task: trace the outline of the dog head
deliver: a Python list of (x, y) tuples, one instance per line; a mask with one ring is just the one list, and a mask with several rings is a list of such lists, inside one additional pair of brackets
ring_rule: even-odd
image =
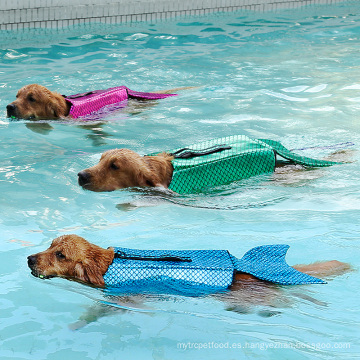
[(58, 119), (66, 116), (68, 112), (68, 105), (64, 97), (58, 93), (52, 92), (45, 87), (37, 84), (33, 84), (22, 87), (18, 92), (15, 101), (7, 105), (7, 113), (8, 117), (12, 117), (30, 120), (53, 119)]
[(81, 237), (74, 235), (65, 235), (54, 239), (50, 247), (46, 251), (28, 256), (28, 265), (33, 275), (44, 279), (54, 277), (63, 277), (84, 282), (88, 284), (101, 287), (104, 286), (103, 276), (114, 257), (114, 253), (112, 249), (105, 249), (90, 243)]
[(132, 187), (149, 187), (163, 186), (167, 187), (171, 180), (172, 173), (171, 156), (167, 154), (160, 154), (156, 156), (142, 156), (128, 149), (115, 149), (103, 153), (98, 164), (82, 171), (78, 175), (78, 179), (79, 185), (88, 190), (100, 192), (105, 191), (113, 191), (117, 189)]

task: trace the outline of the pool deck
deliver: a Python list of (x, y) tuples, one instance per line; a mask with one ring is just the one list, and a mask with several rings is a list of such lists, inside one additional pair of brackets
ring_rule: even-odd
[(0, 0), (0, 30), (16, 30), (38, 28), (60, 28), (91, 23), (104, 23), (111, 24), (166, 20), (171, 18), (189, 16), (204, 15), (210, 13), (244, 10), (264, 12), (282, 9), (291, 9), (309, 5), (334, 4), (345, 0), (180, 0), (110, 0), (106, 1), (102, 0)]

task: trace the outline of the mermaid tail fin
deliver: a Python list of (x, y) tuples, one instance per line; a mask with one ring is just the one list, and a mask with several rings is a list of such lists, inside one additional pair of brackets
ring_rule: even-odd
[(287, 264), (285, 258), (289, 245), (281, 245), (268, 245), (260, 246), (250, 249), (240, 260), (231, 255), (231, 256), (235, 269), (240, 272), (244, 272), (252, 275), (260, 279), (271, 282), (283, 285), (321, 284), (327, 283), (326, 282), (318, 278), (308, 275), (297, 270)]
[(266, 139), (258, 139), (261, 141), (272, 147), (274, 151), (282, 157), (295, 163), (295, 164), (299, 164), (308, 167), (326, 167), (338, 164), (342, 163), (325, 160), (320, 160), (307, 157), (299, 155), (288, 149), (283, 146), (280, 142), (272, 140)]

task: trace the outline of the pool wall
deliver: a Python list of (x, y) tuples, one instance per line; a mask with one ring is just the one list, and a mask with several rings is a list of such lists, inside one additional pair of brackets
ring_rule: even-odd
[(261, 11), (272, 11), (286, 8), (290, 9), (303, 6), (323, 4), (336, 4), (345, 0), (180, 0), (142, 0), (138, 1), (118, 0), (111, 0), (107, 1), (101, 0), (0, 0), (0, 30), (15, 30), (29, 28), (60, 28), (94, 22), (111, 24), (161, 20), (177, 17), (203, 15), (209, 13), (240, 10)]

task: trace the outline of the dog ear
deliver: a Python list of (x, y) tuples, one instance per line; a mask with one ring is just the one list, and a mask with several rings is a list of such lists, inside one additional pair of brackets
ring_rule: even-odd
[(49, 116), (54, 118), (55, 119), (61, 118), (66, 116), (67, 108), (67, 106), (66, 101), (62, 95), (55, 93), (53, 93), (53, 95), (47, 105), (47, 108)]
[(103, 287), (105, 284), (103, 277), (103, 276), (100, 269), (95, 262), (93, 262), (90, 264), (77, 263), (75, 266), (75, 277), (80, 280), (89, 284), (95, 285), (96, 286)]
[(158, 183), (158, 180), (156, 176), (154, 177), (151, 173), (147, 173), (145, 174), (141, 174), (141, 183), (145, 185), (145, 186), (156, 187)]
[(159, 178), (155, 175), (153, 174), (149, 171), (142, 173), (139, 175), (140, 183), (141, 186), (145, 186), (154, 187), (161, 186)]
[(141, 171), (140, 176), (142, 182), (142, 186), (146, 186), (155, 187), (162, 186), (166, 183), (170, 183), (172, 174), (172, 170), (169, 174), (167, 170), (169, 166), (172, 167), (171, 162), (172, 157), (170, 157), (166, 154), (160, 154), (156, 156), (144, 156), (143, 158), (147, 166)]

